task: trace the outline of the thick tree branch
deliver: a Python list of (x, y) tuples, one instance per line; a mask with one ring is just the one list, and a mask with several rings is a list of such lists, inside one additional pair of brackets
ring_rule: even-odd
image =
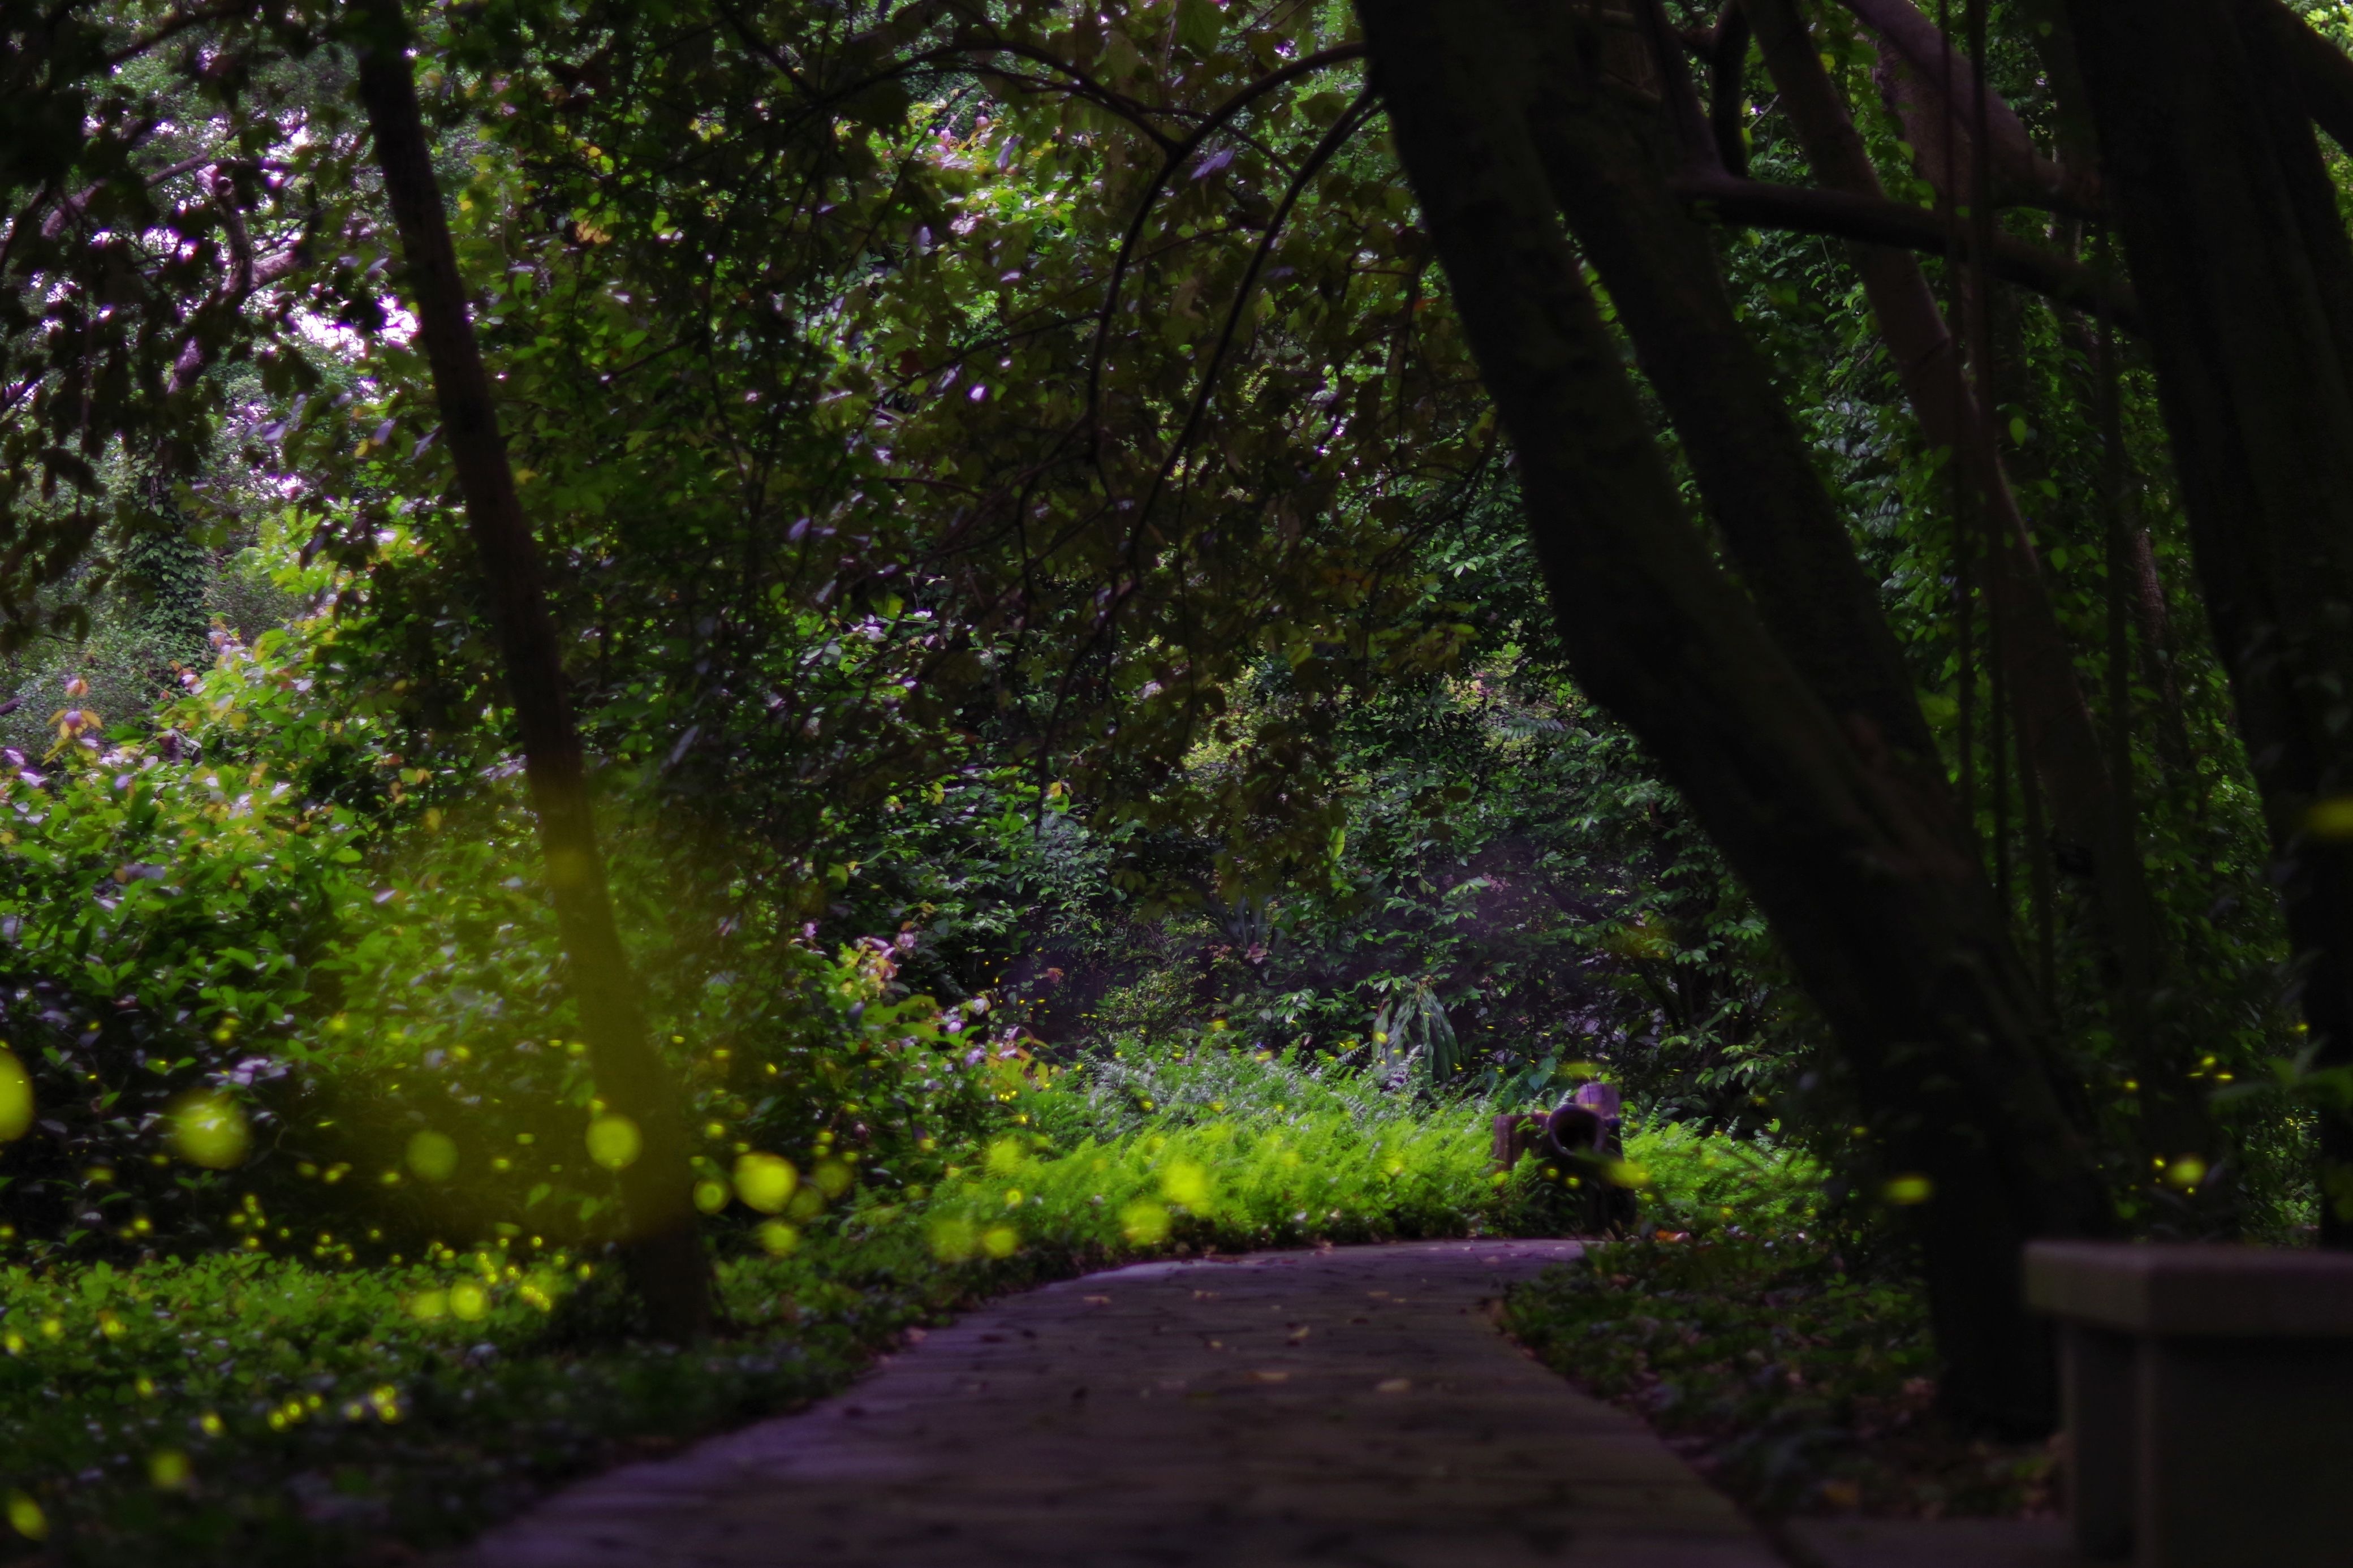
[[(1944, 255), (1956, 240), (1947, 217), (1930, 209), (1847, 192), (1729, 178), (1687, 176), (1671, 183), (1676, 193), (1702, 216), (1734, 225), (1811, 233), (1927, 254)], [(2093, 269), (2059, 255), (1998, 234), (1987, 259), (1987, 271), (1997, 278), (2091, 315), (2105, 308), (2119, 326), (2139, 331), (2138, 306), (2126, 286), (2104, 283)]]
[(257, 261), (251, 252), (249, 241), (242, 239), (242, 218), (235, 218), (232, 232), (233, 268), (229, 279), (192, 316), (193, 329), (175, 359), (165, 389), (174, 396), (186, 390), (216, 363), (227, 334), (206, 331), (207, 324), (240, 311), (255, 293), (294, 274), (307, 261), (308, 237), (269, 258)]

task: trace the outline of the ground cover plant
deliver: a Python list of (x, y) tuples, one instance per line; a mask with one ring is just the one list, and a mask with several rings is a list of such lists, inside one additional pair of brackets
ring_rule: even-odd
[(566, 1478), (767, 1414), (838, 1388), (898, 1331), (956, 1302), (961, 1287), (926, 1270), (895, 1271), (881, 1249), (864, 1249), (847, 1276), (821, 1262), (741, 1258), (719, 1271), (727, 1303), (753, 1325), (786, 1318), (793, 1327), (696, 1347), (632, 1346), (596, 1331), (594, 1268), (559, 1252), (490, 1249), (394, 1267), (343, 1268), (235, 1253), (192, 1261), (8, 1274), (1, 1455), (16, 1558), (43, 1548), (55, 1562), (276, 1563), (388, 1562), (459, 1541)]
[[(731, 1241), (717, 1268), (728, 1331), (702, 1345), (629, 1342), (633, 1308), (610, 1261), (522, 1235), (400, 1261), (350, 1262), (348, 1248), (270, 1245), (269, 1216), (251, 1204), (250, 1248), (139, 1262), (15, 1266), (0, 1278), (0, 1459), (16, 1556), (44, 1549), (59, 1562), (311, 1563), (389, 1561), (459, 1541), (573, 1476), (786, 1409), (841, 1388), (881, 1350), (987, 1295), (1138, 1258), (1514, 1231), (1550, 1220), (1534, 1164), (1504, 1182), (1488, 1167), (1488, 1101), (1434, 1107), (1361, 1069), (1224, 1048), (1214, 1038), (1180, 1053), (1126, 1049), (1094, 1070), (1044, 1071), (1018, 1080), (995, 1123), (920, 1196), (875, 1185), (797, 1225), (770, 1215), (781, 1159), (757, 1157), (737, 1168)], [(1632, 1139), (1645, 1229), (1721, 1224), (1719, 1199), (1754, 1191), (1753, 1222), (1799, 1211), (1813, 1172), (1729, 1141), (1672, 1131)]]
[(1936, 1364), (1923, 1294), (1905, 1258), (1852, 1258), (1852, 1247), (1795, 1228), (1767, 1236), (1707, 1233), (1596, 1246), (1577, 1263), (1512, 1293), (1503, 1315), (1511, 1333), (1573, 1383), (1636, 1414), (1725, 1489), (1762, 1518), (1856, 1511), (1912, 1518), (2048, 1515), (2057, 1509), (2055, 1457), (2047, 1439), (2006, 1437), (1954, 1419), (1936, 1407)]

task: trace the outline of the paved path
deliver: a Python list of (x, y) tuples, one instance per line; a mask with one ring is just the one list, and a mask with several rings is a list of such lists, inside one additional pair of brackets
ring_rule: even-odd
[(470, 1568), (1245, 1568), (1288, 1563), (1349, 1568), (1778, 1568), (1737, 1513), (1630, 1417), (1580, 1394), (1504, 1341), (1481, 1302), (1577, 1251), (1569, 1241), (1425, 1243), (1143, 1265), (1055, 1285), (979, 1310), (894, 1357), (847, 1394), (657, 1462), (593, 1479), (484, 1539), (462, 1560)]

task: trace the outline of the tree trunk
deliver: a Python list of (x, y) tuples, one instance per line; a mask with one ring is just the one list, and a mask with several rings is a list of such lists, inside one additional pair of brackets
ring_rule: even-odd
[[(1577, 57), (1577, 30), (1564, 20), (1520, 34), (1521, 47), (1544, 51), (1539, 87), (1528, 107), (1528, 123), (1554, 198), (1617, 308), (1642, 368), (1667, 407), (1708, 504), (1770, 635), (1811, 689), (1845, 724), (1863, 723), (1928, 799), (1942, 782), (1943, 765), (1873, 581), (1858, 558), (1845, 523), (1774, 383), (1771, 366), (1737, 322), (1707, 231), (1689, 216), (1666, 182), (1673, 151), (1659, 116), (1626, 110), (1620, 96), (1595, 90)], [(1969, 828), (1956, 816), (1940, 826), (1957, 854), (1971, 854)]]
[[(2353, 255), (2305, 104), (2279, 87), (2294, 74), (2259, 6), (2211, 0), (2066, 0), (2110, 193), (2146, 318), (2201, 585), (2266, 816), (2316, 1066), (2353, 1067), (2353, 842), (2312, 816), (2315, 805), (2353, 793)], [(2322, 1110), (2322, 1239), (2353, 1246), (2353, 1120), (2340, 1100)]]
[[(2178, 1052), (2160, 1048), (2149, 1026), (2146, 1005), (2156, 979), (2156, 922), (2139, 849), (2074, 668), (2073, 652), (2047, 594), (2029, 528), (2019, 509), (1985, 412), (1959, 371), (1957, 347), (1918, 260), (1907, 251), (1858, 245), (1850, 251), (1914, 412), (1928, 442), (1949, 450), (1997, 545), (1987, 566), (1989, 613), (1996, 618), (2010, 693), (2047, 791), (2053, 837), (2090, 852), (2105, 939), (2115, 964), (2111, 981), (2120, 1027), (2141, 1079), (2145, 1138), (2169, 1155), (2208, 1148), (2211, 1128)], [(1882, 195), (1877, 174), (1791, 0), (1745, 0), (1767, 65), (1816, 176), (1830, 186), (1859, 195)]]
[(649, 1036), (641, 1002), (615, 923), (583, 763), (534, 540), (518, 496), (473, 329), (406, 57), (410, 36), (398, 0), (364, 0), (358, 16), (358, 91), (369, 118), (442, 420), (487, 588), (523, 747), (527, 779), (566, 964), (599, 1096), (610, 1111), (635, 1123), (639, 1153), (618, 1172), (627, 1224), (625, 1267), (657, 1336), (681, 1341), (708, 1333), (712, 1315), (709, 1260), (701, 1246), (678, 1091)]
[(1554, 51), (1531, 45), (1553, 26), (1580, 28), (1579, 47), (1607, 48), (1588, 19), (1533, 0), (1358, 0), (1395, 136), (1483, 378), (1514, 445), (1529, 527), (1577, 679), (1639, 734), (1747, 883), (1843, 1046), (1893, 1170), (1928, 1176), (1934, 1195), (1918, 1212), (1947, 1398), (1961, 1411), (2021, 1426), (2048, 1420), (2052, 1394), (2047, 1342), (2020, 1301), (2020, 1245), (2032, 1236), (2100, 1232), (2111, 1222), (2084, 1142), (2063, 1111), (2034, 1000), (1978, 868), (1954, 846), (1952, 805), (1941, 781), (1905, 764), (1875, 727), (1826, 703), (1682, 511), (1673, 479), (1559, 226), (1528, 120)]
[(2126, 548), (2131, 558), (2127, 595), (2139, 637), (2141, 678), (2158, 696), (2159, 711), (2158, 746), (2169, 773), (2186, 777), (2193, 764), (2193, 752), (2176, 667), (2169, 609), (2149, 530), (2128, 513), (2123, 521)]

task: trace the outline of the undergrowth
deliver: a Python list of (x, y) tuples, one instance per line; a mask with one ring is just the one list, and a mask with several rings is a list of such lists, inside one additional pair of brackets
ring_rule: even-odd
[(1923, 1291), (1901, 1268), (1855, 1273), (1830, 1243), (1794, 1230), (1772, 1240), (1741, 1236), (1607, 1245), (1515, 1291), (1505, 1301), (1506, 1326), (1549, 1366), (1642, 1417), (1721, 1488), (1762, 1516), (1851, 1511), (1915, 1517), (2041, 1514), (2052, 1509), (2052, 1459), (2044, 1445), (1994, 1443), (1957, 1428), (1935, 1412), (1934, 1356)]
[(1488, 1108), (1477, 1100), (1435, 1105), (1384, 1089), (1374, 1078), (1294, 1052), (1245, 1052), (1211, 1046), (1182, 1053), (1108, 1057), (1058, 1074), (1021, 1098), (1009, 1127), (973, 1166), (955, 1170), (934, 1194), (925, 1223), (943, 1257), (1006, 1251), (1030, 1235), (1117, 1254), (1175, 1242), (1236, 1250), (1245, 1247), (1462, 1235), (1508, 1223), (1504, 1197), (1489, 1172)]
[(603, 1277), (568, 1259), (491, 1247), (396, 1268), (335, 1268), (248, 1255), (8, 1274), (0, 1392), (0, 1469), (17, 1551), (43, 1541), (59, 1562), (292, 1564), (400, 1561), (415, 1551), (452, 1544), (566, 1479), (789, 1407), (840, 1388), (902, 1330), (990, 1291), (1056, 1271), (1050, 1257), (946, 1269), (904, 1235), (815, 1242), (792, 1258), (743, 1257), (723, 1262), (718, 1275), (733, 1336), (686, 1351), (598, 1332), (615, 1306)]
[[(58, 1262), (0, 1273), (0, 1480), (9, 1522), (0, 1556), (44, 1549), (59, 1563), (306, 1564), (390, 1562), (459, 1542), (565, 1479), (795, 1406), (839, 1389), (901, 1334), (994, 1293), (1148, 1256), (1546, 1229), (1557, 1224), (1535, 1163), (1501, 1180), (1487, 1169), (1491, 1104), (1402, 1093), (1313, 1056), (1232, 1051), (1214, 1043), (1180, 1053), (1103, 1059), (1028, 1078), (1000, 1100), (997, 1131), (951, 1163), (930, 1190), (862, 1185), (801, 1227), (714, 1224), (728, 1337), (686, 1351), (629, 1341), (613, 1269), (597, 1256), (519, 1237), (387, 1267), (246, 1251), (116, 1266)], [(1811, 1199), (1811, 1169), (1783, 1152), (1665, 1129), (1629, 1139), (1643, 1230), (1676, 1234), (1798, 1221)]]

